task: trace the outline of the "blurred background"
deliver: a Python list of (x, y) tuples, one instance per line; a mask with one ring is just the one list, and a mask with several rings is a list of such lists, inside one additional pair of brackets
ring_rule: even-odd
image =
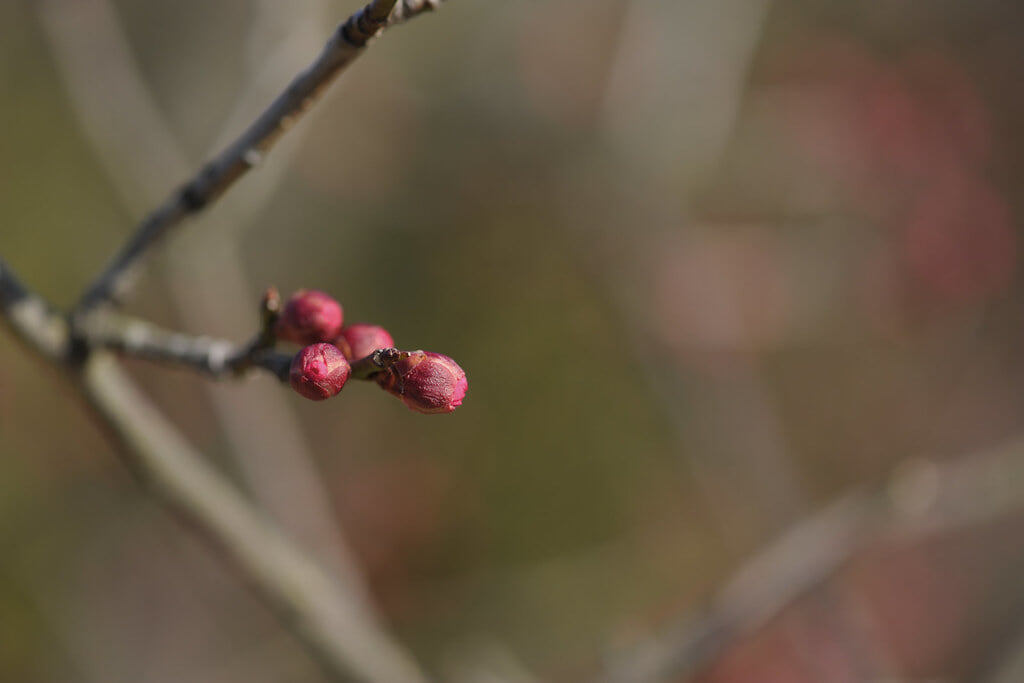
[[(1016, 659), (1024, 630), (1024, 500), (1017, 440), (1024, 428), (1024, 287), (1019, 260), (1024, 99), (1023, 7), (996, 1), (620, 0), (477, 3), (460, 0), (386, 33), (255, 171), (205, 214), (169, 239), (138, 284), (127, 310), (168, 327), (243, 341), (254, 332), (262, 289), (322, 288), (344, 303), (347, 319), (387, 326), (399, 346), (446, 352), (468, 371), (466, 403), (450, 417), (417, 416), (370, 384), (354, 384), (332, 401), (313, 405), (264, 377), (215, 384), (184, 370), (128, 361), (131, 373), (200, 450), (325, 563), (345, 572), (356, 566), (390, 630), (432, 674), (446, 681), (578, 681), (607, 674), (668, 633), (686, 632), (728, 577), (785, 530), (852, 491), (882, 491), (927, 522), (948, 466), (979, 462), (995, 448), (1005, 455), (961, 507), (972, 521), (866, 544), (794, 602), (685, 674), (666, 663), (641, 681), (1024, 681)], [(337, 1), (6, 0), (0, 3), (0, 253), (27, 283), (61, 306), (69, 305), (144, 215), (264, 107), (358, 5)], [(0, 347), (0, 681), (322, 681), (314, 663), (222, 562), (139, 488), (57, 374), (35, 362), (4, 332)], [(995, 514), (984, 513), (995, 490), (1012, 496)]]

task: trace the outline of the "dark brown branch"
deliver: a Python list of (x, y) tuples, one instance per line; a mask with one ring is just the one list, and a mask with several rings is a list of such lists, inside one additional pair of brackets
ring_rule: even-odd
[(238, 375), (252, 367), (268, 371), (282, 381), (287, 380), (288, 370), (292, 355), (275, 351), (260, 332), (249, 344), (242, 346), (226, 340), (169, 331), (142, 320), (125, 316), (104, 314), (90, 317), (80, 331), (84, 343), (91, 348), (112, 350), (124, 355), (168, 364), (185, 366), (211, 377), (221, 377)]
[(336, 76), (361, 54), (368, 42), (386, 27), (411, 18), (436, 6), (437, 0), (407, 0), (396, 7), (396, 0), (374, 0), (338, 27), (315, 61), (295, 78), (246, 131), (210, 161), (190, 180), (143, 220), (132, 237), (106, 268), (86, 289), (75, 308), (75, 320), (80, 319), (81, 315), (120, 296), (140, 258), (173, 228), (214, 201), (259, 162), (281, 136), (310, 108)]
[[(125, 356), (186, 367), (212, 377), (237, 376), (252, 368), (266, 370), (282, 381), (287, 381), (293, 355), (274, 350), (275, 339), (267, 334), (273, 323), (273, 316), (265, 318), (264, 327), (247, 345), (240, 346), (226, 340), (188, 334), (166, 330), (141, 319), (106, 312), (101, 315), (91, 316), (84, 324), (80, 331), (82, 341), (88, 348), (114, 351)], [(352, 379), (369, 380), (410, 353), (393, 348), (385, 348), (352, 362)]]

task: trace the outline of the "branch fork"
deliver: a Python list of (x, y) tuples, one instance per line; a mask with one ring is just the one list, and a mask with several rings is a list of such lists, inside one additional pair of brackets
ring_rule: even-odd
[(322, 92), (384, 29), (436, 8), (440, 0), (373, 0), (338, 27), (317, 58), (288, 85), (253, 123), (140, 222), (135, 231), (107, 266), (86, 286), (73, 309), (62, 312), (21, 282), (7, 264), (0, 260), (0, 318), (33, 354), (63, 370), (74, 388), (113, 437), (127, 466), (178, 516), (184, 518), (212, 543), (278, 614), (283, 624), (302, 642), (332, 680), (355, 680), (373, 683), (424, 683), (427, 679), (410, 656), (384, 633), (372, 612), (346, 586), (313, 562), (196, 452), (187, 441), (137, 389), (108, 352), (183, 365), (210, 377), (237, 376), (258, 368), (286, 381), (294, 355), (276, 350), (280, 300), (272, 289), (262, 297), (260, 327), (245, 345), (169, 331), (114, 311), (146, 254), (190, 216), (205, 209), (264, 158), (277, 140), (315, 103)]

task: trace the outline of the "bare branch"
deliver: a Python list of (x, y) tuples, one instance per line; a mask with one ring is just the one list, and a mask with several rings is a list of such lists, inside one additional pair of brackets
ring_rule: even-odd
[[(83, 340), (89, 348), (110, 350), (126, 356), (187, 367), (213, 377), (238, 375), (252, 368), (268, 371), (282, 381), (287, 381), (293, 355), (273, 350), (273, 339), (267, 336), (266, 330), (260, 332), (246, 345), (240, 346), (226, 340), (165, 330), (144, 320), (127, 316), (106, 314), (101, 316), (92, 316), (82, 329)], [(370, 380), (402, 358), (408, 357), (410, 352), (392, 348), (385, 348), (351, 362), (351, 379)]]
[(368, 42), (385, 28), (434, 7), (437, 1), (404, 2), (392, 21), (389, 16), (396, 7), (396, 0), (374, 0), (339, 26), (313, 64), (297, 76), (245, 132), (204, 166), (195, 176), (144, 219), (128, 242), (103, 271), (86, 289), (75, 309), (76, 317), (119, 296), (138, 260), (173, 228), (214, 201), (261, 160), (283, 133), (307, 111), (337, 75), (361, 54)]
[(52, 360), (63, 360), (69, 355), (69, 331), (64, 317), (56, 312), (43, 298), (27, 289), (4, 261), (0, 258), (0, 312), (16, 336), (34, 351)]
[[(163, 200), (168, 178), (186, 178), (195, 166), (152, 93), (141, 71), (112, 0), (40, 0), (34, 4), (79, 121), (129, 214), (136, 215)], [(219, 383), (207, 383), (204, 388), (237, 468), (258, 507), (268, 510), (298, 544), (309, 550), (370, 604), (370, 594), (348, 548), (311, 452), (285, 392), (236, 392)], [(249, 297), (254, 287), (248, 280), (236, 243), (255, 215), (261, 215), (287, 171), (287, 160), (307, 129), (299, 127), (288, 136), (292, 145), (275, 147), (276, 161), (234, 188), (236, 201), (219, 204), (215, 229), (203, 229), (176, 244), (178, 259), (189, 264), (189, 277), (167, 270), (163, 279), (184, 327), (216, 335), (245, 328), (249, 317), (237, 303)], [(289, 78), (307, 65), (309, 48), (323, 33), (324, 0), (300, 0), (283, 5), (277, 0), (260, 0), (250, 32), (251, 54), (239, 94), (208, 151), (209, 157), (227, 145)], [(256, 415), (263, 428), (255, 433), (250, 424)]]
[(389, 17), (388, 26), (393, 25), (410, 19), (423, 12), (436, 10), (440, 5), (443, 0), (402, 0), (397, 2)]
[(267, 343), (263, 334), (259, 334), (248, 344), (241, 346), (226, 340), (165, 330), (144, 320), (125, 316), (105, 315), (91, 317), (80, 332), (89, 348), (105, 348), (127, 356), (176, 365), (182, 365), (212, 377), (235, 376), (252, 367), (268, 371), (282, 381), (286, 381), (292, 355), (274, 351)]
[[(79, 363), (72, 363), (68, 330), (63, 317), (53, 311), (40, 296), (30, 292), (4, 263), (0, 262), (0, 312), (18, 337), (35, 351), (68, 369), (99, 420), (117, 440), (126, 463), (174, 513), (188, 521), (219, 548), (280, 616), (284, 625), (301, 639), (334, 679), (384, 683), (419, 683), (425, 680), (414, 663), (384, 635), (362, 595), (345, 587), (290, 543), (271, 521), (263, 517), (195, 453), (182, 436), (138, 390), (104, 351), (95, 351)], [(200, 358), (203, 347), (217, 357), (225, 350), (224, 342), (190, 340), (178, 357), (213, 368), (217, 364)], [(140, 329), (138, 346), (158, 355), (156, 340), (161, 336), (152, 329)]]
[(850, 494), (800, 523), (747, 562), (726, 583), (706, 610), (692, 614), (641, 640), (636, 647), (609, 659), (604, 673), (597, 680), (603, 683), (633, 683), (670, 680), (690, 680), (738, 641), (759, 629), (788, 607), (825, 584), (868, 545), (886, 540), (916, 539), (986, 523), (1024, 509), (1024, 493), (1016, 484), (1024, 474), (1024, 439), (1016, 439), (988, 451), (939, 465), (920, 460), (898, 469), (885, 485), (875, 490)]
[(842, 500), (793, 528), (761, 553), (747, 562), (722, 589), (704, 613), (689, 614), (658, 633), (645, 637), (633, 649), (610, 658), (599, 683), (636, 683), (669, 680), (686, 680), (712, 662), (735, 642), (755, 631), (798, 597), (818, 587), (860, 548), (871, 518), (871, 508), (858, 497)]
[[(413, 661), (386, 636), (362, 594), (328, 574), (305, 555), (193, 452), (188, 444), (136, 390), (107, 354), (99, 351), (68, 365), (102, 421), (118, 439), (127, 462), (178, 515), (187, 519), (218, 546), (278, 612), (286, 627), (298, 634), (334, 678), (349, 680), (415, 682), (425, 680)], [(271, 368), (279, 377), (282, 355), (269, 352), (258, 339), (242, 349), (218, 340), (189, 338), (135, 322), (118, 331), (101, 327), (117, 320), (106, 315), (81, 316), (110, 300), (123, 286), (135, 263), (169, 230), (216, 199), (267, 152), (282, 133), (307, 110), (330, 81), (352, 61), (382, 28), (425, 10), (421, 3), (404, 3), (410, 11), (390, 17), (396, 1), (374, 1), (339, 28), (314, 64), (301, 73), (252, 126), (147, 218), (111, 265), (90, 285), (76, 309), (76, 325), (97, 335), (94, 339), (75, 338), (86, 345), (118, 347), (125, 351), (163, 360), (188, 363), (213, 374), (252, 365)], [(4, 267), (0, 271), (2, 311), (18, 335), (56, 361), (71, 356), (66, 319), (20, 285)]]
[(289, 629), (303, 641), (333, 679), (368, 681), (379, 683), (419, 683), (425, 680), (415, 666), (365, 622), (376, 623), (376, 617), (358, 599), (291, 544), (270, 520), (262, 516), (196, 454), (176, 429), (141, 395), (108, 354), (97, 352), (88, 359), (79, 376), (79, 387), (101, 420), (117, 440), (126, 463), (174, 513), (190, 522), (221, 550), (265, 599)]
[[(41, 15), (77, 109), (128, 208), (134, 212), (159, 201), (165, 190), (161, 175), (185, 177), (192, 166), (134, 66), (130, 48), (119, 29), (116, 13), (108, 3), (93, 1), (80, 8), (77, 3), (40, 3)], [(257, 495), (256, 505), (266, 505), (293, 535), (295, 541), (321, 556), (342, 584), (337, 588), (359, 602), (364, 612), (373, 611), (366, 589), (328, 515), (316, 519), (316, 511), (330, 509), (318, 487), (314, 467), (304, 455), (301, 435), (288, 419), (284, 395), (272, 392), (232, 397), (229, 406), (214, 392), (214, 403), (230, 435), (248, 434), (254, 413), (270, 428), (262, 437), (235, 439), (245, 460), (239, 467)], [(222, 340), (192, 337), (162, 330), (136, 320), (110, 317), (110, 311), (95, 311), (96, 315), (78, 316), (76, 331), (87, 345), (168, 363), (183, 364), (213, 376), (242, 371), (253, 366), (268, 369), (279, 378), (286, 377), (290, 356), (273, 352), (259, 336), (244, 348)], [(312, 25), (289, 33), (287, 50), (279, 46), (266, 61), (273, 63), (269, 71), (260, 66), (260, 78), (245, 86), (225, 131), (237, 134), (258, 104), (270, 100), (277, 91), (268, 82), (283, 82), (282, 74), (297, 73)], [(216, 261), (217, 276), (241, 273), (240, 267), (232, 268), (231, 225), (240, 226), (270, 195), (268, 188), (281, 174), (279, 164), (260, 175), (256, 197), (218, 217), (218, 234), (203, 235), (206, 262)], [(377, 650), (414, 668), (411, 659), (374, 619), (352, 620), (366, 630), (363, 639), (381, 643)], [(209, 328), (209, 302), (201, 309), (192, 298), (185, 315), (200, 329)], [(196, 287), (196, 282), (171, 283), (179, 298), (189, 299), (188, 286)], [(125, 128), (109, 121), (131, 121), (126, 144)], [(233, 139), (221, 134), (217, 149)], [(388, 8), (375, 2), (376, 16)], [(236, 293), (251, 291), (247, 286), (235, 286)], [(89, 22), (83, 36), (83, 21)]]

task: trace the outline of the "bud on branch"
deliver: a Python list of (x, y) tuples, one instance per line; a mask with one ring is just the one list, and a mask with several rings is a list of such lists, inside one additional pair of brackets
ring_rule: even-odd
[(335, 299), (322, 291), (302, 289), (294, 293), (286, 302), (277, 319), (274, 330), (278, 338), (298, 344), (306, 345), (330, 341), (337, 337), (343, 326), (343, 309)]
[(349, 361), (365, 358), (377, 350), (391, 348), (395, 345), (393, 339), (387, 330), (380, 326), (363, 323), (357, 323), (343, 328), (339, 336), (334, 342)]
[(339, 349), (331, 343), (316, 343), (302, 349), (294, 356), (289, 373), (289, 382), (296, 392), (309, 399), (319, 401), (332, 397), (341, 391), (351, 374), (351, 367)]
[(468, 388), (466, 374), (454, 360), (442, 354), (418, 350), (410, 352), (400, 352), (400, 358), (384, 371), (375, 376), (376, 381), (386, 391), (400, 398), (411, 410), (426, 414), (435, 414), (452, 412), (461, 405)]

